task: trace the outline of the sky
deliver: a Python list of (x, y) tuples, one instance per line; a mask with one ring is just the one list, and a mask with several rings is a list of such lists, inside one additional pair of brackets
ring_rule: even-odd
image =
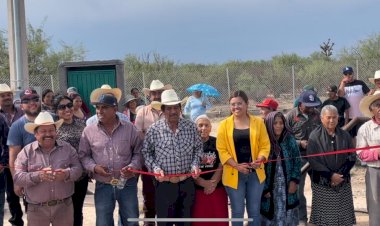
[[(51, 39), (53, 48), (59, 51), (61, 42), (75, 46), (82, 44), (86, 50), (86, 60), (101, 60), (122, 59), (129, 54), (140, 56), (155, 52), (177, 63), (198, 63), (203, 64), (222, 63), (233, 60), (268, 60), (277, 55), (295, 53), (301, 56), (309, 56), (312, 52), (319, 51), (319, 45), (329, 38), (335, 43), (334, 54), (338, 53), (341, 49), (355, 46), (359, 40), (363, 40), (374, 34), (380, 34), (378, 10), (380, 9), (380, 1), (376, 0), (232, 0), (25, 0), (26, 20), (35, 27), (43, 26), (43, 30)], [(0, 0), (0, 30), (7, 32), (7, 0)]]

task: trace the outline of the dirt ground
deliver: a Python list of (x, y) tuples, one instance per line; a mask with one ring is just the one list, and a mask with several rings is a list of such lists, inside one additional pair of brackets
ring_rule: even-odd
[[(356, 212), (357, 226), (368, 226), (368, 216), (366, 213), (365, 184), (365, 168), (359, 166), (354, 168), (351, 172), (352, 176), (352, 183), (354, 203), (355, 208)], [(95, 216), (94, 195), (87, 195), (86, 197), (83, 212), (84, 210), (84, 226), (91, 226), (95, 225), (96, 215)], [(307, 181), (305, 187), (305, 194), (307, 198), (308, 210), (310, 215), (311, 197), (312, 196), (311, 191), (310, 181), (307, 177)], [(143, 218), (142, 211), (142, 205), (141, 184), (141, 180), (139, 180), (138, 189), (139, 187), (138, 195), (140, 211), (140, 217)], [(213, 127), (211, 135), (216, 135), (217, 128), (221, 118), (216, 118), (212, 120), (212, 125)], [(7, 221), (10, 216), (7, 203), (5, 205), (5, 210), (4, 225), (10, 225)], [(114, 212), (115, 226), (117, 221), (117, 207)], [(94, 190), (94, 185), (92, 182), (89, 186), (89, 190), (93, 192)], [(23, 218), (26, 219), (26, 216)]]

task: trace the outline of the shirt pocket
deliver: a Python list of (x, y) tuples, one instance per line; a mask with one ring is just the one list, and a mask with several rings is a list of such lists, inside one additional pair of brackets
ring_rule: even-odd
[(186, 156), (192, 156), (194, 151), (194, 142), (193, 142), (190, 140), (185, 140), (179, 144), (180, 150), (181, 153)]
[(65, 169), (70, 167), (71, 165), (70, 159), (68, 158), (64, 159), (60, 159), (53, 163), (52, 165), (53, 169)]
[(164, 157), (168, 157), (173, 156), (174, 153), (173, 152), (171, 146), (171, 141), (169, 140), (165, 140), (161, 142), (157, 142), (157, 144), (155, 148), (155, 151), (156, 155), (158, 158), (163, 156)]

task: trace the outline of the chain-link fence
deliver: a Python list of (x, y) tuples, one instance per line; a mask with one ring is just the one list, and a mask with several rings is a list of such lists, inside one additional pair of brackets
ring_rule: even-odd
[[(278, 99), (280, 103), (284, 102), (291, 103), (299, 94), (305, 85), (313, 85), (317, 90), (319, 95), (324, 99), (327, 86), (332, 85), (338, 86), (342, 78), (342, 68), (346, 65), (351, 65), (355, 71), (354, 76), (358, 79), (362, 80), (367, 83), (371, 89), (374, 85), (368, 82), (368, 78), (373, 77), (375, 71), (379, 69), (380, 58), (370, 60), (355, 60), (342, 65), (335, 62), (322, 61), (317, 63), (301, 65), (279, 65), (268, 63), (253, 63), (242, 66), (228, 66), (224, 67), (216, 66), (207, 66), (194, 68), (180, 67), (175, 68), (169, 71), (164, 71), (146, 72), (142, 71), (136, 72), (126, 71), (126, 92), (129, 92), (132, 87), (136, 87), (140, 89), (143, 87), (149, 87), (150, 82), (154, 79), (158, 79), (166, 84), (171, 83), (181, 98), (191, 94), (185, 91), (190, 86), (197, 83), (206, 83), (215, 87), (221, 93), (221, 97), (214, 100), (214, 103), (226, 103), (231, 93), (238, 89), (243, 90), (247, 93), (253, 104), (269, 96)], [(283, 106), (283, 108), (288, 108), (292, 106)]]
[[(135, 70), (131, 71), (125, 68), (125, 94), (129, 93), (131, 88), (135, 87), (141, 90), (144, 87), (149, 87), (151, 80), (158, 79), (166, 84), (171, 84), (181, 98), (191, 95), (185, 89), (196, 83), (206, 83), (212, 85), (221, 93), (221, 97), (211, 100), (216, 104), (225, 104), (232, 92), (239, 89), (245, 91), (251, 100), (252, 105), (268, 96), (274, 97), (279, 100), (281, 108), (287, 108), (292, 107), (281, 103), (291, 103), (299, 94), (305, 85), (312, 85), (317, 89), (320, 96), (324, 99), (326, 87), (334, 84), (338, 86), (342, 76), (342, 69), (345, 65), (349, 65), (353, 67), (355, 72), (355, 77), (365, 82), (372, 88), (372, 84), (368, 82), (368, 78), (373, 77), (375, 71), (380, 69), (380, 59), (359, 60), (353, 60), (350, 62), (338, 63), (334, 61), (325, 61), (311, 62), (300, 65), (289, 65), (261, 62), (255, 62), (218, 65), (180, 65), (172, 67), (169, 69), (157, 69), (153, 71)], [(41, 90), (49, 88), (59, 92), (59, 82), (58, 75), (42, 75), (40, 76), (30, 76), (29, 80), (32, 87), (37, 87)], [(9, 77), (0, 76), (0, 82), (10, 84)]]

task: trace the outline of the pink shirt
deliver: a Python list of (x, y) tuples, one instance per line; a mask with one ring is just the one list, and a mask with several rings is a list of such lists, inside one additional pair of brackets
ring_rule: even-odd
[[(69, 144), (63, 141), (56, 140), (56, 146), (49, 152), (45, 152), (41, 150), (37, 140), (25, 146), (19, 153), (15, 162), (15, 168), (14, 183), (19, 186), (24, 187), (25, 191), (26, 199), (28, 203), (37, 204), (53, 200), (65, 199), (73, 195), (74, 191), (74, 183), (82, 174), (82, 167), (75, 149)], [(66, 176), (65, 181), (59, 181), (49, 182), (45, 181), (41, 182), (39, 176), (39, 170), (49, 166), (53, 169), (66, 169)]]
[(148, 128), (154, 123), (160, 119), (164, 118), (164, 116), (162, 112), (155, 109), (150, 105), (146, 106), (145, 106), (138, 110), (135, 121), (135, 125), (137, 129), (139, 132), (143, 132), (145, 134)]
[[(112, 178), (120, 178), (120, 170), (124, 167), (128, 166), (134, 169), (141, 169), (141, 155), (142, 141), (134, 125), (129, 122), (119, 121), (119, 124), (115, 128), (110, 136), (107, 134), (100, 123), (86, 126), (82, 134), (79, 146), (79, 157), (85, 169), (94, 173), (93, 178), (98, 181), (105, 183), (110, 182)], [(96, 165), (106, 166), (112, 175), (108, 177), (105, 177), (93, 172)]]

